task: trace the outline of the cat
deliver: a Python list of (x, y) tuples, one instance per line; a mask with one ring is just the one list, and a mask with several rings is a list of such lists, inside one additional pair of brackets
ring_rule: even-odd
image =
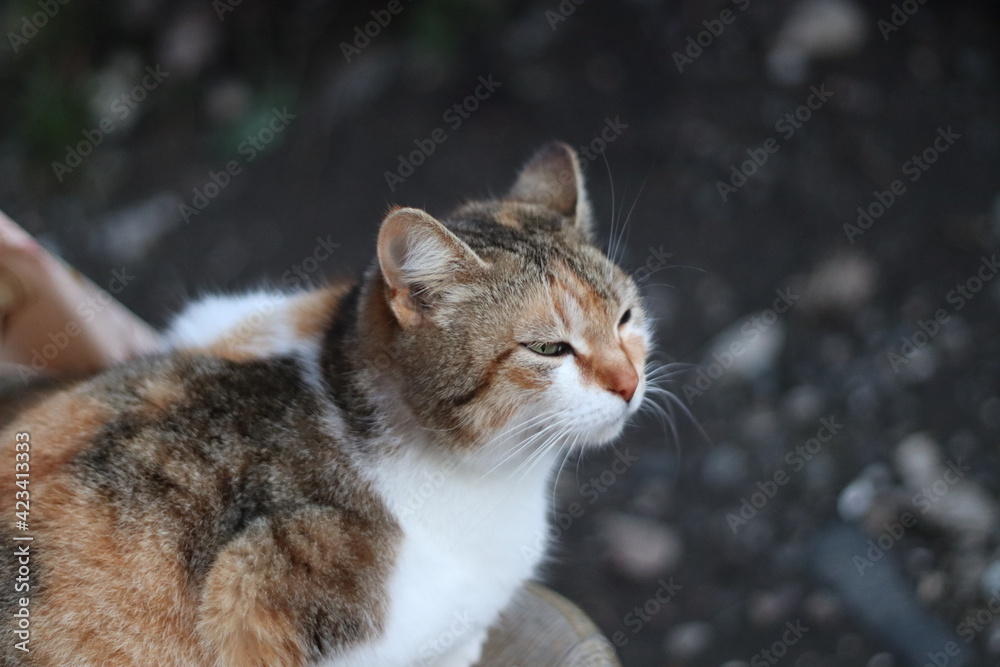
[[(552, 471), (569, 451), (614, 440), (643, 401), (651, 330), (634, 280), (595, 246), (593, 217), (577, 155), (559, 142), (547, 145), (524, 166), (506, 197), (465, 204), (441, 222), (418, 208), (393, 208), (380, 224), (375, 261), (359, 280), (294, 294), (259, 292), (237, 297), (211, 297), (190, 305), (168, 328), (164, 352), (140, 358), (32, 398), (0, 426), (3, 461), (0, 498), (31, 498), (27, 532), (6, 521), (1, 529), (0, 657), (4, 665), (52, 666), (189, 665), (195, 666), (468, 667), (478, 661), (487, 630), (543, 558), (532, 546), (546, 533)], [(16, 486), (17, 462), (30, 482)]]

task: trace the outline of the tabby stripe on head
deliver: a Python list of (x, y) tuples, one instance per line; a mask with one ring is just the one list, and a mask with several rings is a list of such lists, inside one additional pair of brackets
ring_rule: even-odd
[(482, 393), (485, 389), (491, 385), (498, 370), (501, 364), (514, 352), (516, 348), (508, 348), (495, 357), (488, 366), (480, 380), (474, 388), (469, 391), (459, 395), (452, 399), (452, 404), (456, 407), (460, 407), (469, 403)]

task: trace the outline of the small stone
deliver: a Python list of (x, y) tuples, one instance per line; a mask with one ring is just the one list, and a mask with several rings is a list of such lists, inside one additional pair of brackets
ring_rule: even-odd
[(877, 281), (877, 266), (868, 256), (859, 252), (841, 252), (820, 263), (806, 279), (801, 301), (804, 310), (815, 315), (852, 316), (866, 306), (874, 295)]
[(692, 621), (677, 625), (669, 632), (665, 640), (664, 645), (667, 655), (674, 659), (684, 662), (694, 659), (706, 650), (711, 643), (714, 635), (712, 627), (709, 623), (698, 621)]
[(755, 627), (763, 628), (778, 624), (781, 620), (792, 616), (799, 598), (798, 590), (789, 587), (775, 591), (763, 591), (752, 594), (748, 602), (748, 613), (750, 621)]
[(865, 477), (858, 477), (842, 490), (838, 498), (837, 505), (838, 513), (844, 521), (856, 522), (864, 518), (870, 510), (876, 494), (876, 490), (872, 481)]
[(768, 70), (772, 79), (783, 84), (794, 84), (804, 80), (810, 60), (842, 56), (856, 52), (863, 44), (867, 30), (868, 19), (860, 6), (849, 0), (805, 0), (792, 8), (767, 58)]
[(935, 440), (925, 433), (914, 433), (903, 439), (896, 448), (895, 457), (896, 468), (906, 484), (912, 490), (918, 490), (925, 486), (933, 483), (942, 473), (941, 455), (939, 447)]
[(775, 411), (765, 405), (755, 405), (743, 415), (739, 422), (740, 433), (749, 441), (765, 447), (770, 447), (781, 438), (781, 424)]
[(676, 568), (683, 556), (683, 544), (679, 533), (671, 527), (651, 519), (614, 512), (609, 512), (601, 516), (599, 532), (605, 545), (605, 556), (610, 565), (623, 575), (637, 581), (650, 581)]
[(714, 380), (731, 374), (749, 379), (756, 379), (773, 369), (784, 346), (785, 338), (785, 328), (780, 319), (774, 319), (774, 311), (764, 311), (741, 318), (715, 337), (709, 347), (709, 353), (704, 362), (704, 371), (710, 379)]
[(944, 595), (947, 589), (948, 577), (944, 572), (938, 571), (932, 571), (926, 573), (919, 578), (917, 589), (917, 597), (924, 605), (929, 607), (940, 601)]
[(959, 533), (978, 542), (986, 538), (995, 527), (1000, 517), (1000, 511), (991, 496), (978, 485), (965, 477), (968, 467), (960, 461), (943, 462), (940, 448), (934, 439), (925, 433), (916, 433), (904, 438), (897, 447), (895, 455), (896, 468), (910, 491), (916, 493), (914, 502), (922, 516), (946, 530)]
[(925, 515), (944, 529), (963, 534), (977, 542), (988, 538), (993, 532), (997, 524), (998, 514), (996, 504), (988, 493), (974, 483), (961, 481), (947, 489), (944, 494), (934, 502), (932, 498)]
[(205, 95), (205, 104), (207, 116), (214, 124), (227, 124), (236, 123), (246, 115), (252, 100), (252, 91), (249, 85), (242, 81), (231, 79), (216, 83)]
[(803, 608), (810, 619), (823, 626), (829, 626), (839, 621), (843, 613), (843, 609), (838, 597), (829, 591), (819, 590), (809, 595), (803, 602)]
[(891, 480), (891, 473), (883, 463), (875, 462), (865, 467), (858, 476), (841, 491), (837, 503), (838, 512), (844, 521), (854, 521), (871, 520), (873, 515), (895, 510), (885, 507), (885, 502), (879, 504), (879, 500), (884, 500), (890, 492)]
[(164, 235), (180, 224), (181, 220), (177, 212), (181, 200), (175, 193), (163, 192), (111, 212), (102, 220), (93, 238), (94, 244), (106, 253), (113, 261), (133, 264), (141, 261)]
[(905, 361), (892, 360), (896, 363), (889, 362), (894, 371), (898, 371), (899, 378), (907, 384), (918, 384), (932, 379), (938, 370), (940, 353), (933, 343), (924, 347), (917, 348), (905, 356), (900, 356)]
[(820, 417), (826, 403), (825, 395), (819, 388), (812, 385), (798, 385), (785, 394), (783, 405), (783, 410), (788, 417), (798, 424), (810, 423)]
[(184, 9), (179, 10), (159, 32), (160, 42), (157, 49), (157, 58), (166, 72), (183, 77), (197, 75), (215, 56), (221, 44), (221, 25), (215, 13), (206, 6), (189, 5)]

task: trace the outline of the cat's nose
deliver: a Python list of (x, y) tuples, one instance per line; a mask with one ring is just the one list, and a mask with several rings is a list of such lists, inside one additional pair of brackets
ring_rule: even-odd
[(639, 381), (639, 376), (630, 363), (617, 368), (614, 372), (608, 379), (607, 389), (612, 392), (620, 396), (628, 403), (630, 403), (637, 389)]

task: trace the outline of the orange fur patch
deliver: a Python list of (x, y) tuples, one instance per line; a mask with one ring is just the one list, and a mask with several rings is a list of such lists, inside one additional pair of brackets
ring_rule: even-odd
[[(185, 577), (179, 561), (171, 555), (173, 547), (158, 534), (158, 526), (150, 526), (141, 534), (123, 534), (115, 528), (115, 518), (94, 494), (81, 492), (76, 481), (63, 474), (50, 482), (42, 481), (34, 487), (38, 500), (36, 540), (43, 548), (44, 599), (53, 601), (33, 611), (33, 627), (39, 639), (35, 650), (42, 659), (38, 664), (89, 664), (115, 666), (142, 664), (152, 655), (158, 655), (164, 664), (212, 665), (214, 661), (198, 643), (194, 633), (194, 601), (185, 594)], [(123, 541), (132, 545), (128, 550), (122, 548)]]
[[(40, 479), (59, 469), (90, 442), (112, 413), (107, 406), (83, 392), (73, 391), (58, 394), (14, 419), (0, 435), (0, 451), (9, 471), (14, 471), (14, 445), (16, 432), (27, 432), (30, 437), (30, 472), (32, 479)], [(0, 489), (12, 497), (16, 478), (11, 474), (0, 476)]]
[(315, 292), (308, 293), (296, 298), (290, 309), (291, 316), (294, 330), (299, 337), (309, 339), (315, 339), (323, 335), (340, 301), (351, 289), (351, 284), (343, 283)]

